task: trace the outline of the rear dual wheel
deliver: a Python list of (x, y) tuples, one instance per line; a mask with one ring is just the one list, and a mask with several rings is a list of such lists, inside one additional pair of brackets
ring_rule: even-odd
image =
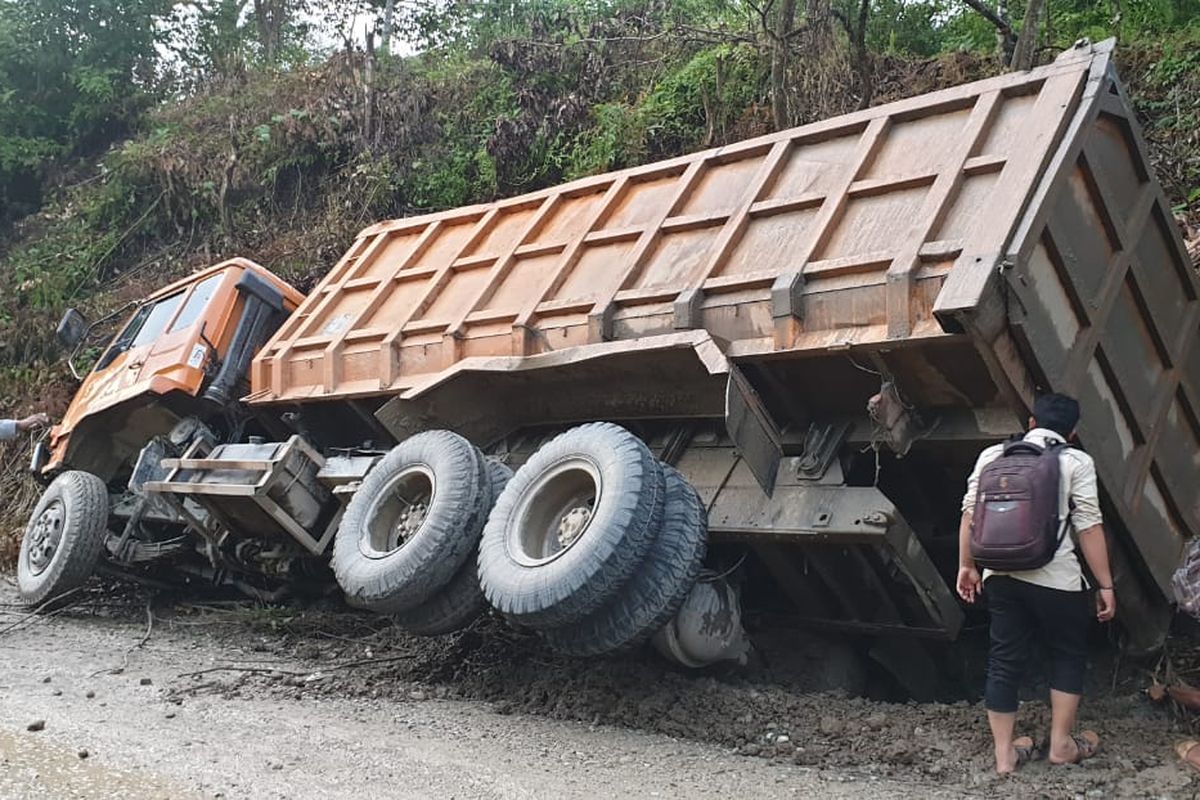
[(492, 481), (483, 455), (464, 438), (448, 431), (430, 431), (413, 436), (391, 450), (367, 475), (349, 503), (335, 538), (332, 565), (339, 584), (353, 604), (383, 613), (396, 614), (415, 611), (440, 593), (466, 563), (473, 561), (481, 529), (493, 500)]
[(514, 476), (491, 513), (480, 544), (479, 577), (488, 601), (511, 621), (544, 631), (578, 622), (612, 601), (640, 566), (662, 522), (665, 489), (662, 469), (645, 444), (621, 427), (606, 423), (591, 423), (567, 431), (540, 448)]
[(695, 490), (679, 472), (669, 465), (662, 465), (665, 481), (665, 511), (662, 523), (645, 558), (626, 584), (606, 605), (574, 624), (545, 631), (543, 636), (553, 648), (568, 655), (587, 656), (627, 650), (645, 641), (669, 623), (679, 610), (698, 579), (706, 551), (707, 525), (705, 508)]
[(643, 642), (673, 619), (696, 582), (706, 552), (707, 526), (705, 509), (693, 487), (672, 467), (658, 463), (645, 445), (627, 430), (611, 424), (591, 424), (568, 431), (544, 446), (519, 470), (492, 512), (480, 548), (480, 578), (489, 601), (509, 619), (539, 630), (550, 645), (564, 654), (587, 656), (626, 650)]
[[(396, 615), (394, 620), (402, 627), (411, 633), (426, 636), (447, 634), (464, 628), (488, 610), (488, 604), (479, 583), (476, 558), (474, 553), (463, 563), (443, 588), (427, 601), (413, 609)], [(487, 466), (492, 500), (485, 509), (481, 506), (482, 517), (472, 522), (467, 531), (475, 531), (476, 542), (494, 498), (498, 497), (512, 476), (512, 470), (498, 461), (487, 459)]]

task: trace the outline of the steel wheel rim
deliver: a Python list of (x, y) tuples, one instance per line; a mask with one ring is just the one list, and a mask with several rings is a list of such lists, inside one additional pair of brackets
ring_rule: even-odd
[(562, 556), (582, 540), (591, 528), (603, 493), (603, 484), (599, 468), (592, 460), (581, 456), (574, 456), (558, 462), (545, 472), (525, 491), (507, 530), (506, 547), (511, 558), (521, 566), (534, 567), (548, 563)]
[(50, 567), (61, 544), (66, 520), (66, 508), (60, 500), (55, 499), (39, 514), (30, 532), (27, 553), (27, 560), (32, 575), (40, 575)]
[(367, 514), (365, 533), (360, 539), (360, 550), (366, 556), (372, 558), (383, 558), (400, 550), (417, 535), (427, 522), (429, 512), (436, 494), (436, 480), (432, 469), (423, 464), (408, 466), (392, 478), (382, 487)]

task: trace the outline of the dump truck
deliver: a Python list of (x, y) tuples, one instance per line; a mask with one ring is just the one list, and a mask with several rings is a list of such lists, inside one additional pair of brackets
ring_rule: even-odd
[[(566, 653), (622, 651), (650, 638), (668, 656), (691, 667), (746, 655), (740, 613), (850, 636), (897, 655), (958, 637), (966, 613), (952, 592), (964, 479), (980, 449), (1022, 430), (1039, 391), (1068, 392), (1082, 403), (1079, 443), (1096, 459), (1125, 643), (1142, 651), (1162, 644), (1171, 616), (1170, 579), (1186, 542), (1200, 530), (1200, 287), (1150, 164), (1138, 123), (1112, 63), (1113, 44), (1081, 42), (1048, 64), (704, 151), (497, 201), (369, 226), (306, 298), (246, 260), (222, 263), (149, 296), (101, 356), (34, 465), (48, 486), (29, 523), (20, 557), (20, 591), (36, 605), (70, 591), (98, 566), (140, 580), (233, 585), (260, 596), (337, 585), (351, 603), (391, 615), (417, 634), (460, 629), (489, 607)], [(71, 343), (87, 332), (78, 318), (63, 323)]]

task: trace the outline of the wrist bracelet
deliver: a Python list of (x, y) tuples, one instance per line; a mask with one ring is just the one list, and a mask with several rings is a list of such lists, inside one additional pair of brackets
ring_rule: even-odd
[(1097, 586), (1098, 590), (1105, 591), (1113, 591), (1114, 587), (1112, 586)]

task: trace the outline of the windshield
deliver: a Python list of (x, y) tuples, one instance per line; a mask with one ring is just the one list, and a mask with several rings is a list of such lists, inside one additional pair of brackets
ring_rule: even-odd
[[(107, 366), (121, 354), (129, 350), (151, 344), (165, 333), (181, 330), (195, 323), (214, 294), (221, 280), (226, 273), (222, 272), (208, 278), (193, 287), (189, 296), (188, 288), (139, 308), (97, 363), (95, 369), (100, 370)], [(185, 296), (188, 302), (183, 303)]]
[(168, 332), (173, 333), (193, 325), (201, 316), (226, 273), (218, 273), (196, 285)]

